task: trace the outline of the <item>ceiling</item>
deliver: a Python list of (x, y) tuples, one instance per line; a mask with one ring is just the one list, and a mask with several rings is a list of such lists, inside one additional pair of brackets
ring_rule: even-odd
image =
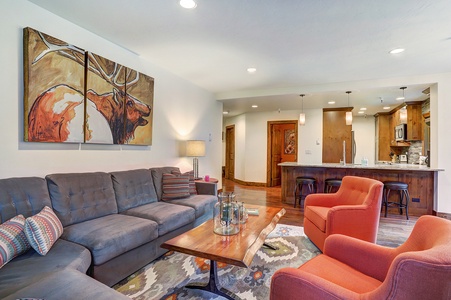
[[(366, 81), (451, 72), (451, 0), (400, 0), (382, 1), (366, 0), (316, 1), (286, 0), (282, 1), (266, 0), (233, 1), (229, 0), (197, 0), (197, 8), (190, 10), (180, 7), (177, 0), (83, 0), (71, 1), (49, 0), (28, 0), (41, 7), (94, 33), (187, 80), (215, 94), (216, 98), (224, 103), (224, 109), (232, 116), (251, 111), (271, 111), (301, 109), (300, 93), (305, 93), (304, 109), (330, 107), (326, 102), (336, 100), (336, 107), (348, 106), (348, 98), (345, 92), (350, 89), (349, 82)], [(414, 85), (404, 84), (369, 88), (362, 86), (348, 96), (355, 115), (362, 106), (367, 108), (366, 114), (371, 115), (382, 110), (382, 106), (395, 107), (401, 103), (394, 99), (402, 95), (401, 86), (408, 86), (405, 91), (406, 101), (420, 101), (429, 97), (421, 92), (431, 85), (430, 81)], [(403, 53), (392, 55), (389, 51), (396, 48), (406, 48)], [(253, 75), (247, 72), (247, 67), (254, 67), (258, 70)], [(251, 109), (251, 104), (257, 104), (259, 108)]]

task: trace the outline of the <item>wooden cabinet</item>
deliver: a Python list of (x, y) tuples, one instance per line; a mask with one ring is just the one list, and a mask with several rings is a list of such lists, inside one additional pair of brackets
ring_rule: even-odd
[(394, 138), (394, 134), (392, 128), (391, 130), (390, 121), (391, 115), (381, 113), (376, 115), (376, 140), (377, 138), (376, 145), (377, 145), (376, 152), (377, 158), (376, 156), (376, 161), (390, 161), (391, 159), (389, 155), (391, 151), (390, 148), (391, 142)]
[(422, 126), (423, 122), (422, 111), (422, 107), (421, 103), (419, 104), (418, 104), (414, 103), (416, 104), (408, 104), (407, 107), (407, 140), (423, 140), (423, 131)]
[[(391, 160), (388, 153), (392, 152), (398, 155), (405, 153), (407, 147), (411, 146), (409, 141), (416, 141), (424, 139), (422, 108), (422, 102), (407, 102), (405, 108), (404, 105), (398, 107), (389, 114), (383, 113), (376, 114), (376, 139), (377, 137), (376, 146), (376, 161), (386, 161)], [(407, 122), (407, 141), (395, 141), (394, 131), (396, 126)]]
[(322, 159), (323, 163), (339, 163), (343, 158), (343, 141), (346, 141), (346, 163), (351, 163), (352, 159), (351, 154), (351, 150), (352, 146), (351, 141), (351, 134), (352, 126), (346, 124), (345, 119), (346, 111), (352, 110), (352, 108), (343, 108), (341, 109), (323, 109), (323, 140)]

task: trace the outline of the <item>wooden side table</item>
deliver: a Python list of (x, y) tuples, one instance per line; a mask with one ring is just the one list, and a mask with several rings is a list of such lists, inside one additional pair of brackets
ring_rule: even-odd
[(210, 177), (209, 180), (210, 181), (206, 181), (203, 179), (198, 179), (194, 181), (201, 182), (207, 182), (214, 183), (218, 183), (218, 179)]

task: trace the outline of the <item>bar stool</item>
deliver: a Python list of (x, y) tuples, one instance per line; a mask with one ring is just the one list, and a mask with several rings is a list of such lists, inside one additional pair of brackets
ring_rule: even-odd
[(341, 185), (342, 181), (341, 179), (333, 178), (328, 178), (330, 179), (326, 179), (324, 183), (324, 193), (331, 193), (334, 189), (335, 186), (335, 192), (338, 190)]
[[(297, 177), (296, 180), (295, 188), (294, 193), (294, 206), (296, 209), (297, 200), (299, 196), (299, 203), (302, 209), (302, 199), (305, 199), (306, 196), (311, 193), (316, 193), (317, 191), (317, 182), (315, 178), (309, 177)], [(308, 193), (307, 194), (303, 194), (303, 188), (305, 185), (308, 189)], [(297, 193), (299, 189), (299, 194), (297, 198)]]
[[(401, 216), (403, 214), (402, 209), (405, 208), (407, 221), (409, 220), (408, 211), (408, 204), (410, 200), (408, 189), (408, 184), (403, 182), (393, 181), (384, 181), (383, 202), (384, 207), (385, 205), (385, 217), (387, 217), (387, 212), (388, 206), (395, 205), (399, 207), (399, 211)], [(391, 189), (399, 192), (399, 202), (390, 202), (388, 201)]]

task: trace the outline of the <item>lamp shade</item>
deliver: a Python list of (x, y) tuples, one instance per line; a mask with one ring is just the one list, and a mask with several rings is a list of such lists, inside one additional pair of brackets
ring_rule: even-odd
[(186, 156), (191, 157), (201, 157), (205, 156), (205, 141), (201, 140), (190, 140), (186, 141)]
[(346, 125), (352, 125), (352, 117), (353, 119), (352, 115), (352, 112), (346, 112)]
[(306, 121), (305, 117), (305, 113), (300, 113), (299, 118), (299, 125), (303, 126), (304, 124), (305, 126), (305, 121)]

